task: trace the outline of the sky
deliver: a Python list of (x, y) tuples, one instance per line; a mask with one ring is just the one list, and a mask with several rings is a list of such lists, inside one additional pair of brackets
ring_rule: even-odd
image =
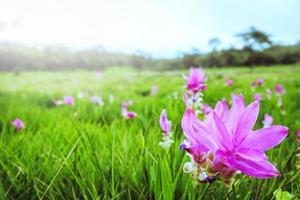
[(244, 31), (252, 26), (271, 34), (274, 41), (284, 44), (290, 44), (300, 41), (300, 0), (58, 0), (0, 0), (0, 41), (16, 42), (28, 45), (59, 45), (77, 49), (102, 46), (107, 50), (131, 53), (142, 50), (156, 57), (174, 57), (179, 55), (183, 52), (191, 51), (192, 48), (197, 48), (204, 52), (209, 50), (208, 40), (215, 37), (220, 38), (222, 47), (228, 47), (238, 42), (234, 35)]

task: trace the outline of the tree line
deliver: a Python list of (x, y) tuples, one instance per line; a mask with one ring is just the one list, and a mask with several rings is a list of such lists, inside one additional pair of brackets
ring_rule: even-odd
[(132, 55), (123, 53), (113, 52), (108, 52), (103, 49), (98, 47), (85, 50), (74, 50), (63, 47), (30, 47), (13, 43), (0, 43), (0, 70), (5, 71), (40, 70), (84, 69), (93, 70), (97, 70), (115, 66), (131, 66), (138, 69), (175, 69), (193, 66), (218, 67), (235, 66), (247, 66), (268, 65), (295, 64), (300, 63), (300, 43), (296, 43), (292, 45), (283, 45), (277, 44), (272, 40), (270, 35), (253, 27), (246, 31), (236, 35), (238, 42), (238, 47), (232, 46), (230, 48), (220, 49), (221, 40), (215, 37), (208, 42), (212, 50), (207, 53), (202, 53), (196, 49), (177, 58), (171, 59), (155, 59), (142, 51), (138, 51)]

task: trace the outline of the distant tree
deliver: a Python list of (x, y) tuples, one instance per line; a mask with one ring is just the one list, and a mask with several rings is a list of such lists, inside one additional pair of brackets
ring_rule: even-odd
[(243, 40), (245, 49), (253, 50), (257, 49), (261, 50), (265, 48), (270, 47), (272, 44), (271, 38), (270, 40), (271, 35), (268, 34), (255, 28), (256, 27), (251, 27), (250, 29), (244, 32), (237, 34), (236, 37), (240, 38)]
[(196, 47), (192, 47), (191, 50), (191, 54), (195, 55), (199, 55), (201, 53), (200, 49)]
[(211, 38), (208, 43), (210, 47), (211, 47), (213, 52), (217, 51), (217, 50), (221, 43), (221, 40), (218, 38)]

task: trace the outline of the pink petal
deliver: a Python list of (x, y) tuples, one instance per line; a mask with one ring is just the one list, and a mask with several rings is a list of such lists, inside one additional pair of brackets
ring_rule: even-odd
[(215, 109), (214, 109), (218, 116), (219, 116), (222, 120), (224, 116), (226, 116), (224, 115), (228, 113), (228, 108), (227, 103), (225, 99), (222, 99), (224, 100), (218, 102), (215, 107)]
[(214, 124), (216, 125), (216, 129), (214, 131), (217, 135), (217, 139), (218, 139), (220, 144), (227, 149), (229, 148), (230, 150), (232, 147), (232, 136), (228, 131), (226, 127), (222, 121), (219, 117), (215, 112), (213, 112), (213, 116)]
[(171, 131), (171, 126), (172, 126), (170, 121), (168, 121), (167, 116), (166, 110), (164, 109), (161, 114), (160, 119), (160, 124), (161, 128), (163, 131), (163, 132), (167, 133)]
[(229, 128), (232, 133), (235, 133), (239, 120), (245, 109), (245, 105), (243, 96), (241, 95), (238, 96), (232, 95), (232, 106), (227, 114), (224, 116), (225, 122), (226, 123), (228, 128)]
[(217, 149), (218, 147), (211, 134), (210, 134), (205, 130), (207, 129), (203, 124), (197, 117), (194, 112), (190, 107), (187, 107), (187, 109), (183, 116), (181, 124), (183, 131), (185, 135), (188, 139), (190, 141), (193, 143), (200, 144), (204, 146), (213, 151)]
[(288, 128), (284, 126), (275, 125), (277, 126), (272, 126), (270, 127), (257, 130), (248, 135), (245, 139), (241, 144), (242, 147), (256, 149), (261, 151), (265, 151), (273, 147), (274, 147), (280, 143), (284, 140), (288, 133)]
[(249, 176), (251, 176), (259, 178), (270, 178), (275, 176), (279, 176), (280, 174), (276, 168), (269, 162), (267, 160), (257, 161), (244, 158), (240, 156), (235, 156), (237, 157), (231, 156), (228, 160), (229, 165), (237, 170), (239, 170), (243, 173)]
[(244, 148), (241, 148), (237, 149), (237, 151), (238, 155), (246, 159), (256, 161), (268, 160), (268, 158), (263, 151), (255, 150), (257, 149)]
[(259, 110), (259, 103), (256, 101), (255, 101), (248, 106), (241, 116), (240, 120), (238, 122), (237, 128), (235, 134), (234, 132), (236, 143), (237, 144), (239, 144), (252, 130), (252, 129), (254, 126), (258, 116)]

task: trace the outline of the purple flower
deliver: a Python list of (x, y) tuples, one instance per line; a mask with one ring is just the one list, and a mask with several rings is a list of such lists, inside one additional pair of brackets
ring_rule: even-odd
[(275, 92), (280, 95), (284, 93), (284, 90), (281, 84), (276, 84), (275, 87)]
[(268, 88), (264, 91), (266, 91), (267, 98), (269, 99), (271, 97), (272, 91)]
[(74, 105), (74, 100), (72, 96), (65, 96), (64, 99), (64, 103), (67, 105)]
[(225, 81), (225, 85), (231, 87), (233, 85), (234, 81), (230, 79), (226, 79)]
[(114, 101), (114, 97), (111, 93), (111, 95), (109, 95), (109, 99), (110, 103), (113, 103)]
[(251, 86), (253, 89), (256, 85), (256, 82), (254, 81), (251, 82)]
[(160, 121), (160, 126), (162, 130), (164, 135), (167, 136), (171, 134), (171, 129), (172, 125), (171, 120), (170, 122), (167, 118), (167, 114), (165, 109), (163, 109), (163, 111), (161, 113), (159, 123)]
[(123, 100), (121, 107), (122, 113), (127, 112), (128, 104), (124, 101)]
[(296, 131), (297, 141), (299, 141), (300, 143), (300, 130), (298, 130)]
[(267, 113), (264, 115), (263, 125), (265, 125), (262, 127), (266, 128), (271, 126), (273, 122), (273, 117)]
[(255, 93), (254, 96), (254, 100), (257, 101), (261, 101), (262, 97), (261, 94), (257, 93)]
[(203, 122), (199, 120), (192, 109), (188, 105), (183, 117), (181, 125), (185, 135), (189, 144), (185, 149), (192, 157), (197, 164), (207, 164), (210, 173), (215, 172), (222, 178), (232, 177), (235, 173), (239, 171), (249, 176), (260, 178), (268, 178), (280, 175), (277, 169), (269, 162), (267, 157), (264, 152), (269, 149), (274, 147), (283, 141), (289, 132), (287, 127), (278, 125), (256, 130), (252, 130), (256, 122), (259, 111), (259, 102), (255, 101), (246, 107), (242, 94), (238, 96), (232, 95), (232, 107), (228, 109), (226, 102), (218, 102), (213, 111), (208, 114)]
[(17, 131), (20, 131), (21, 129), (25, 128), (25, 124), (21, 119), (17, 118), (16, 119), (12, 121), (12, 125), (16, 128)]
[(258, 78), (260, 79), (256, 79), (258, 80), (256, 81), (258, 86), (262, 86), (262, 85), (264, 81), (262, 78)]
[(159, 121), (161, 128), (163, 132), (163, 141), (159, 143), (159, 145), (166, 149), (170, 147), (170, 145), (175, 141), (171, 140), (172, 133), (171, 131), (172, 123), (167, 118), (167, 114), (165, 109), (163, 109), (162, 113), (161, 113)]
[(183, 78), (187, 80), (186, 87), (189, 90), (196, 93), (196, 92), (200, 91), (204, 91), (206, 89), (206, 85), (205, 84), (206, 78), (204, 72), (202, 68), (194, 69), (196, 68), (190, 68), (189, 77), (183, 76), (185, 77)]
[(153, 85), (151, 89), (151, 96), (153, 96), (157, 94), (158, 90), (158, 86), (154, 85)]
[(104, 103), (101, 97), (96, 96), (92, 96), (91, 98), (90, 96), (90, 100), (91, 102), (101, 106), (105, 105), (104, 104)]
[(202, 112), (206, 115), (210, 113), (210, 112), (214, 110), (207, 104), (203, 104), (202, 107)]

